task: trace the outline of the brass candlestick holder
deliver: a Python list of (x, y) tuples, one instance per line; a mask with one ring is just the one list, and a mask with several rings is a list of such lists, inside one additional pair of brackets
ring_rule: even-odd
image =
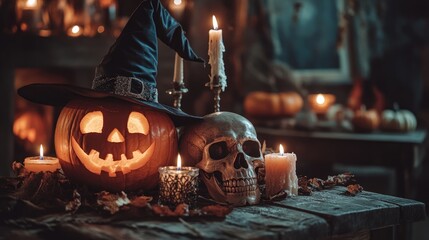
[(219, 76), (215, 75), (217, 76), (214, 76), (212, 81), (205, 84), (205, 86), (209, 87), (212, 91), (214, 95), (214, 112), (220, 112), (220, 103), (221, 97), (220, 99), (220, 94), (223, 89), (221, 83), (220, 85)]
[(188, 90), (184, 85), (184, 83), (173, 82), (173, 88), (166, 91), (167, 94), (172, 95), (174, 100), (173, 103), (173, 107), (178, 108), (176, 109), (181, 109), (181, 102), (183, 94), (188, 92)]

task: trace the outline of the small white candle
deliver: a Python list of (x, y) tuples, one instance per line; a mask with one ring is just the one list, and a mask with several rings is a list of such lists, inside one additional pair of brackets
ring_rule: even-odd
[(177, 53), (175, 54), (175, 58), (174, 73), (173, 82), (177, 83), (179, 86), (183, 84), (183, 58), (181, 58)]
[(43, 151), (43, 147), (41, 144), (40, 149), (40, 155), (38, 156), (25, 158), (24, 163), (25, 168), (27, 171), (34, 172), (45, 172), (47, 171), (54, 172), (58, 169), (60, 169), (60, 166), (58, 158), (46, 156), (44, 156)]
[(210, 84), (210, 89), (213, 89), (213, 86), (219, 84), (221, 87), (222, 91), (224, 91), (226, 86), (227, 86), (226, 79), (224, 64), (223, 59), (223, 52), (225, 52), (225, 49), (222, 38), (222, 30), (218, 28), (218, 24), (214, 14), (212, 18), (213, 22), (213, 28), (209, 32), (209, 46), (208, 51), (209, 59), (209, 63), (211, 67)]
[(279, 153), (269, 154), (265, 155), (265, 171), (266, 193), (267, 196), (274, 196), (282, 191), (286, 191), (289, 195), (296, 196), (298, 193), (298, 179), (296, 173), (296, 162), (297, 158), (294, 153), (285, 153), (282, 145), (280, 143)]

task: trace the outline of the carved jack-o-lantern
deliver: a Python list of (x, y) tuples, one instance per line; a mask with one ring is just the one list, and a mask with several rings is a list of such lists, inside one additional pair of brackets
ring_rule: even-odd
[(112, 191), (143, 189), (150, 189), (156, 186), (158, 179), (158, 167), (172, 164), (177, 153), (177, 137), (175, 127), (168, 115), (150, 108), (114, 99), (75, 99), (67, 104), (62, 110), (57, 123), (55, 135), (55, 146), (62, 168), (67, 176), (71, 179), (94, 188)]

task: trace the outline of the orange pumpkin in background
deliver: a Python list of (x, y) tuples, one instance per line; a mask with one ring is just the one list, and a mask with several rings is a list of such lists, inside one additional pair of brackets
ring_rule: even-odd
[(360, 132), (371, 132), (379, 128), (380, 122), (380, 118), (379, 114), (375, 109), (371, 109), (367, 110), (363, 105), (360, 109), (356, 111), (352, 120), (353, 128), (354, 126), (355, 131)]
[(158, 170), (160, 166), (172, 165), (177, 154), (177, 134), (173, 123), (167, 114), (142, 106), (110, 98), (100, 99), (86, 99), (82, 98), (70, 101), (61, 111), (56, 127), (55, 136), (55, 148), (62, 168), (67, 176), (72, 180), (96, 189), (111, 191), (146, 189), (153, 189), (158, 183)]
[(291, 92), (271, 93), (259, 91), (255, 91), (248, 94), (244, 101), (244, 109), (246, 114), (252, 117), (289, 117), (293, 116), (301, 110), (303, 106), (303, 99), (299, 94), (295, 92)]

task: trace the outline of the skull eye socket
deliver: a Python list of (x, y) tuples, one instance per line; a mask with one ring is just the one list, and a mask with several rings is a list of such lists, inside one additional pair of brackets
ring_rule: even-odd
[(249, 140), (248, 140), (243, 143), (243, 152), (249, 156), (253, 157), (255, 158), (260, 157), (259, 143), (257, 141)]
[(90, 112), (85, 115), (82, 119), (80, 123), (80, 130), (82, 134), (93, 133), (102, 133), (103, 125), (103, 115), (101, 111), (93, 111), (95, 112)]
[(209, 147), (209, 151), (210, 157), (214, 160), (219, 160), (225, 158), (227, 155), (228, 157), (229, 151), (227, 145), (228, 144), (224, 141), (220, 142), (218, 142), (213, 144)]

